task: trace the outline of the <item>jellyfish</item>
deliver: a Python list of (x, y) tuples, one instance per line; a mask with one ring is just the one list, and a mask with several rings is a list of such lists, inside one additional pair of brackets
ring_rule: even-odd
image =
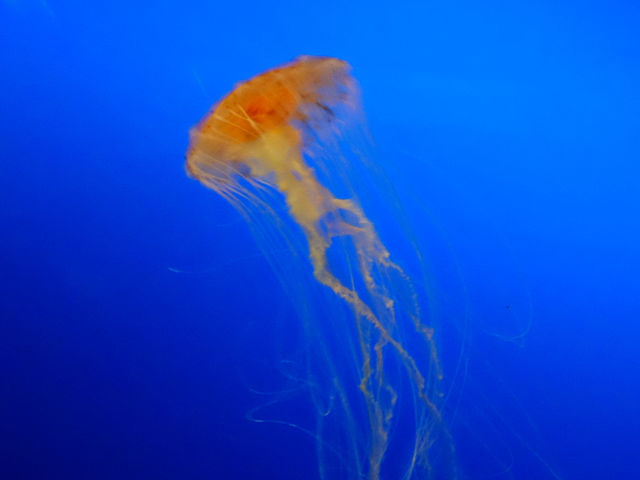
[[(186, 172), (232, 204), (248, 222), (290, 296), (304, 295), (305, 275), (323, 292), (341, 304), (350, 313), (321, 309), (314, 315), (308, 302), (299, 301), (299, 310), (314, 332), (324, 332), (325, 340), (314, 333), (309, 343), (322, 345), (313, 361), (327, 365), (314, 367), (325, 376), (324, 389), (332, 390), (336, 406), (320, 408), (317, 434), (320, 478), (352, 478), (374, 480), (385, 478), (456, 478), (454, 444), (443, 417), (442, 373), (434, 328), (423, 319), (423, 302), (419, 290), (385, 245), (364, 208), (362, 190), (369, 187), (369, 198), (385, 198), (368, 178), (380, 178), (379, 170), (360, 146), (367, 143), (360, 90), (347, 61), (329, 57), (302, 56), (289, 63), (267, 71), (237, 85), (191, 130), (186, 159)], [(272, 253), (277, 242), (289, 255), (288, 267)], [(330, 422), (333, 415), (332, 435), (321, 422)], [(344, 363), (352, 363), (351, 374), (345, 374)]]

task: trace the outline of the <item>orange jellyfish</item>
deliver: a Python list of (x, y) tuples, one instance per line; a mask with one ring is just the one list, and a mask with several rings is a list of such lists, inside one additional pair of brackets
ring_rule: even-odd
[[(407, 273), (396, 263), (363, 208), (360, 192), (375, 169), (352, 138), (364, 122), (358, 85), (347, 62), (335, 58), (303, 56), (287, 64), (268, 71), (238, 85), (214, 107), (191, 132), (186, 164), (187, 173), (226, 199), (244, 215), (257, 235), (268, 258), (272, 242), (279, 241), (298, 260), (289, 264), (292, 269), (304, 254), (310, 265), (308, 276), (348, 307), (349, 316), (337, 311), (313, 315), (307, 302), (300, 302), (301, 315), (319, 332), (331, 325), (330, 335), (343, 338), (343, 353), (325, 345), (315, 361), (328, 363), (325, 367), (316, 366), (328, 379), (325, 388), (334, 390), (341, 413), (331, 427), (338, 432), (327, 435), (327, 428), (319, 423), (316, 434), (321, 478), (443, 478), (456, 476), (453, 442), (442, 416), (441, 370), (432, 327), (423, 320), (420, 295)], [(300, 291), (299, 278), (292, 280), (280, 259), (269, 258), (290, 294)], [(354, 362), (355, 383), (341, 377), (345, 359)], [(321, 414), (322, 422), (331, 422), (339, 407), (332, 407)], [(310, 342), (321, 342), (317, 335)]]

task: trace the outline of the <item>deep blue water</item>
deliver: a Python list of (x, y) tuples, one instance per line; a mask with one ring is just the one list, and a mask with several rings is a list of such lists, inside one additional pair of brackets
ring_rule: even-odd
[(448, 321), (466, 325), (465, 351), (443, 358), (445, 373), (452, 376), (456, 358), (463, 358), (465, 380), (450, 418), (463, 478), (572, 479), (639, 478), (640, 326), (640, 214), (640, 7), (634, 2), (244, 2), (80, 2), (3, 0), (0, 4), (0, 266), (0, 479), (162, 478), (316, 479), (313, 442), (294, 428), (249, 422), (245, 415), (262, 402), (254, 390), (279, 384), (274, 367), (296, 316), (241, 218), (229, 205), (183, 173), (189, 128), (236, 82), (303, 54), (328, 55), (348, 60), (362, 86), (365, 109), (377, 152), (419, 236), (430, 239), (428, 264)]

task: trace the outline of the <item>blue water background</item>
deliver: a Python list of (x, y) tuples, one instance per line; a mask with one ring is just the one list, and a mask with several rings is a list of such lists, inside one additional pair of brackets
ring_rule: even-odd
[(262, 401), (251, 391), (279, 381), (273, 365), (294, 312), (237, 213), (220, 198), (183, 174), (188, 129), (236, 82), (302, 54), (337, 56), (351, 62), (364, 91), (364, 104), (377, 152), (419, 232), (432, 236), (442, 257), (429, 259), (446, 303), (470, 334), (463, 356), (469, 367), (457, 416), (452, 418), (465, 478), (639, 478), (640, 328), (640, 166), (640, 7), (633, 1), (416, 2), (106, 2), (2, 0), (0, 10), (0, 479), (87, 479), (144, 478), (315, 479), (313, 441), (291, 428), (248, 422), (244, 415)]

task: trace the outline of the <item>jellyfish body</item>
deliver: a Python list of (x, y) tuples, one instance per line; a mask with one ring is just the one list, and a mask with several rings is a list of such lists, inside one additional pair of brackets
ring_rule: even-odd
[[(188, 174), (228, 200), (250, 221), (255, 221), (253, 209), (259, 209), (263, 214), (277, 216), (262, 193), (277, 192), (283, 196), (290, 217), (304, 236), (314, 278), (351, 308), (355, 324), (360, 378), (358, 387), (366, 406), (366, 438), (361, 441), (366, 452), (365, 466), (351, 469), (347, 477), (378, 479), (389, 443), (389, 436), (395, 415), (399, 388), (385, 363), (390, 356), (404, 371), (414, 397), (415, 425), (403, 478), (413, 478), (421, 473), (434, 476), (428, 450), (438, 440), (446, 444), (447, 455), (453, 459), (453, 444), (442, 419), (438, 383), (442, 377), (432, 329), (423, 323), (411, 279), (394, 261), (358, 201), (357, 192), (347, 187), (340, 196), (319, 180), (318, 171), (326, 178), (341, 176), (340, 185), (350, 185), (342, 167), (347, 160), (341, 152), (341, 136), (348, 124), (362, 118), (358, 87), (346, 62), (333, 58), (303, 56), (286, 65), (268, 71), (240, 84), (216, 105), (192, 131), (186, 166)], [(421, 340), (422, 360), (417, 360), (402, 342), (407, 323)], [(349, 275), (340, 275), (330, 258), (342, 255), (348, 256)], [(337, 240), (350, 245), (329, 253)], [(400, 297), (393, 291), (398, 285), (408, 294)]]

